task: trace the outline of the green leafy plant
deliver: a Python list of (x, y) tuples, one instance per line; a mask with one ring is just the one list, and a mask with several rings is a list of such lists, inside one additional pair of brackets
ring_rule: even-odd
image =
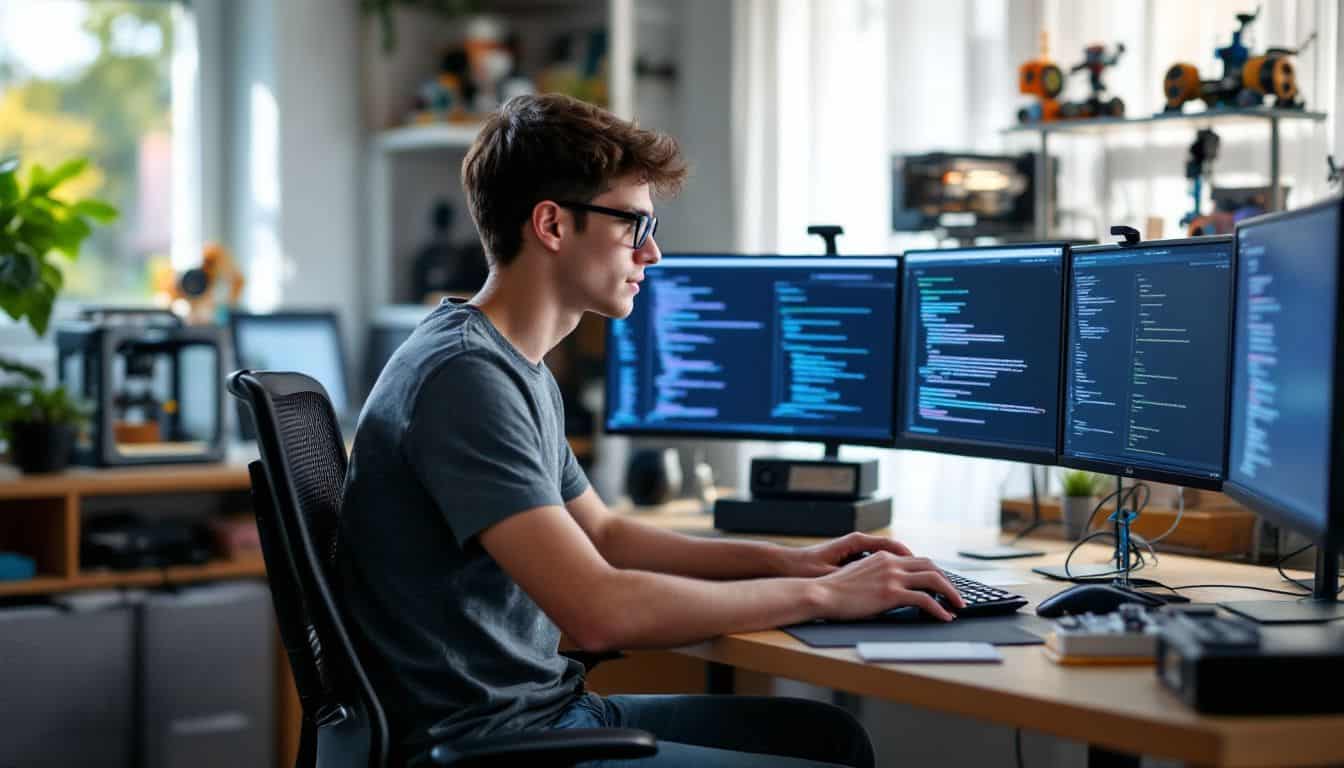
[(1062, 478), (1062, 485), (1063, 495), (1067, 497), (1090, 497), (1096, 494), (1099, 482), (1099, 477), (1091, 472), (1076, 470), (1070, 470), (1063, 473)]
[(27, 322), (39, 336), (45, 334), (56, 297), (63, 284), (63, 276), (53, 257), (58, 253), (73, 261), (77, 258), (82, 244), (92, 231), (92, 223), (111, 222), (118, 214), (116, 208), (93, 199), (65, 202), (52, 194), (60, 185), (83, 172), (89, 164), (86, 159), (74, 159), (50, 171), (39, 165), (32, 165), (26, 187), (18, 179), (19, 162), (16, 156), (0, 160), (0, 309), (17, 321)]
[[(63, 276), (53, 257), (57, 253), (72, 261), (77, 258), (83, 241), (91, 234), (93, 224), (115, 220), (118, 210), (103, 202), (90, 199), (68, 202), (53, 195), (59, 186), (82, 173), (89, 166), (86, 159), (74, 159), (50, 171), (39, 165), (32, 165), (26, 187), (19, 179), (19, 160), (15, 157), (0, 159), (0, 308), (14, 320), (27, 323), (39, 337), (45, 334), (56, 298), (63, 284)], [(87, 422), (88, 409), (60, 387), (44, 388), (41, 371), (0, 356), (0, 437), (11, 438), (10, 426), (17, 423), (38, 423), (79, 427)]]
[(86, 404), (70, 396), (63, 387), (46, 388), (37, 383), (0, 388), (0, 424), (35, 423), (58, 425), (67, 425), (78, 428), (86, 426), (90, 413)]

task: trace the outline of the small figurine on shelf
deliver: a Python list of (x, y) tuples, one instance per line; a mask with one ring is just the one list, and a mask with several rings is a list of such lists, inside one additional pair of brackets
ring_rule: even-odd
[(1058, 98), (1064, 87), (1065, 79), (1061, 68), (1049, 58), (1047, 32), (1042, 31), (1040, 35), (1040, 57), (1023, 63), (1019, 69), (1019, 93), (1037, 97), (1038, 101), (1018, 111), (1018, 122), (1025, 124), (1057, 120), (1060, 116), (1060, 105)]
[(594, 29), (586, 32), (568, 33), (556, 36), (551, 42), (547, 64), (538, 74), (539, 91), (551, 93), (561, 93), (602, 107), (609, 103), (607, 63), (607, 35), (605, 29)]
[(460, 81), (457, 75), (447, 72), (441, 72), (437, 77), (422, 84), (419, 90), (415, 113), (412, 118), (412, 122), (447, 122), (461, 119), (463, 108), (463, 101)]
[(444, 122), (464, 122), (481, 118), (514, 95), (535, 92), (531, 80), (520, 73), (519, 62), (519, 45), (516, 37), (505, 37), (504, 23), (494, 16), (475, 16), (467, 23), (462, 43), (448, 50), (442, 57), (438, 74), (420, 86), (409, 121), (413, 123)]
[(514, 55), (506, 44), (503, 22), (495, 17), (481, 15), (474, 17), (468, 22), (463, 44), (467, 62), (468, 75), (475, 87), (470, 106), (472, 113), (483, 114), (494, 111), (500, 105), (499, 88), (500, 82), (514, 70)]
[(1070, 74), (1086, 71), (1089, 76), (1090, 95), (1086, 100), (1079, 102), (1067, 102), (1061, 105), (1061, 118), (1121, 117), (1124, 115), (1124, 102), (1117, 97), (1106, 98), (1107, 91), (1103, 78), (1105, 70), (1116, 65), (1125, 51), (1124, 43), (1119, 43), (1113, 52), (1108, 55), (1104, 44), (1091, 44), (1084, 49), (1084, 60), (1070, 68)]
[(1201, 80), (1197, 67), (1187, 62), (1177, 62), (1168, 69), (1164, 77), (1163, 88), (1166, 100), (1165, 111), (1180, 111), (1185, 103), (1198, 99), (1204, 101), (1209, 108), (1241, 108), (1262, 106), (1265, 96), (1274, 96), (1274, 108), (1301, 109), (1305, 106), (1299, 99), (1295, 68), (1290, 58), (1303, 52), (1315, 38), (1314, 32), (1296, 49), (1280, 47), (1269, 48), (1263, 55), (1253, 56), (1242, 40), (1248, 28), (1258, 17), (1261, 10), (1258, 6), (1255, 12), (1237, 14), (1238, 26), (1229, 45), (1214, 50), (1223, 67), (1223, 76), (1214, 80)]
[(217, 321), (217, 296), (220, 287), (227, 282), (226, 306), (237, 305), (246, 280), (227, 249), (216, 243), (207, 243), (203, 249), (201, 265), (178, 273), (169, 267), (160, 271), (156, 278), (156, 298), (159, 304), (169, 306), (175, 314), (185, 317), (190, 324), (211, 324)]
[(1189, 235), (1213, 234), (1205, 231), (1213, 223), (1201, 214), (1204, 178), (1209, 175), (1213, 161), (1217, 158), (1221, 138), (1212, 130), (1207, 128), (1198, 130), (1195, 141), (1190, 145), (1184, 174), (1191, 184), (1192, 206), (1190, 211), (1181, 218), (1180, 225), (1189, 228)]

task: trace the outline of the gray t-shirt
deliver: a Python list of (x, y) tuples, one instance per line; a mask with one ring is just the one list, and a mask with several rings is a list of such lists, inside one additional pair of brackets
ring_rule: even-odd
[(363, 409), (356, 433), (342, 505), (339, 569), (340, 588), (364, 652), (372, 681), (387, 710), (394, 744), (547, 726), (583, 690), (582, 666), (558, 654), (559, 629), (479, 544), (478, 533), (511, 515), (541, 506), (565, 504), (587, 490), (588, 482), (565, 438), (562, 398), (550, 370), (525, 359), (475, 306), (446, 301), (433, 311), (390, 359)]

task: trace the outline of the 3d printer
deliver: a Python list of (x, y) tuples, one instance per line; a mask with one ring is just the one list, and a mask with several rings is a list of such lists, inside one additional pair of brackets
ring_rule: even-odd
[(221, 461), (224, 455), (223, 330), (212, 326), (184, 326), (176, 316), (163, 309), (87, 309), (79, 319), (59, 324), (56, 330), (58, 376), (67, 390), (95, 405), (90, 429), (78, 439), (75, 452), (76, 462), (101, 466)]

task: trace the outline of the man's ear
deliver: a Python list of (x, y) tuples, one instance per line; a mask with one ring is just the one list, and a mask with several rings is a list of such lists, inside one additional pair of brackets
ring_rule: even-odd
[(556, 252), (560, 249), (561, 238), (568, 233), (569, 226), (562, 215), (562, 209), (555, 202), (544, 200), (535, 205), (532, 211), (530, 223), (533, 234), (545, 250)]

